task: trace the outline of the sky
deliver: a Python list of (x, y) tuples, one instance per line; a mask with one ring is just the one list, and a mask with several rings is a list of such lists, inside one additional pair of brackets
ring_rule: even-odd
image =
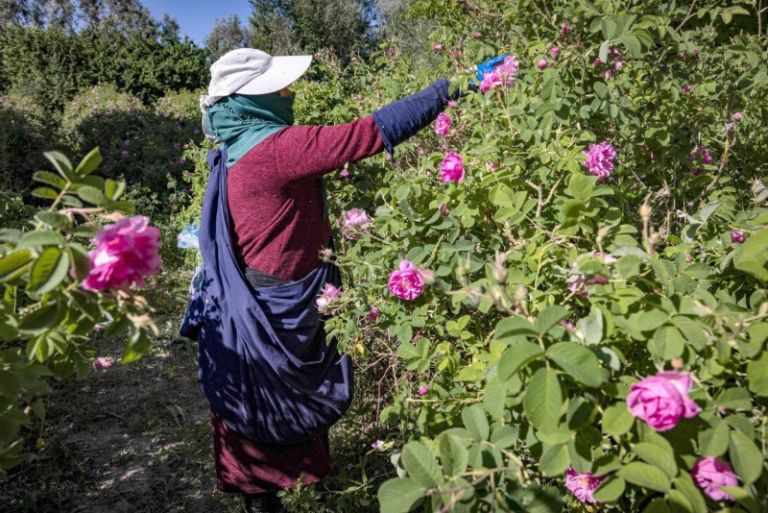
[(251, 6), (249, 0), (142, 0), (142, 4), (146, 6), (157, 20), (161, 19), (163, 14), (167, 13), (176, 19), (180, 26), (182, 35), (187, 35), (199, 45), (203, 45), (205, 38), (213, 26), (216, 19), (223, 18), (232, 14), (237, 14), (242, 23), (246, 24), (251, 11)]

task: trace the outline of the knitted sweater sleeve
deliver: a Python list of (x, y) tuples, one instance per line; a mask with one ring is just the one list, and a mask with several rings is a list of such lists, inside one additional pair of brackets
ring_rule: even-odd
[(272, 158), (277, 175), (287, 182), (298, 181), (322, 176), (340, 168), (349, 162), (354, 162), (380, 153), (384, 148), (379, 130), (371, 115), (348, 123), (328, 126), (292, 126), (278, 132), (265, 141)]

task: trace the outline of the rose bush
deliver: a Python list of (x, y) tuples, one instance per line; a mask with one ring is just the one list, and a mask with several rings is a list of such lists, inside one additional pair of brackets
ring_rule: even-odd
[[(25, 428), (45, 415), (44, 397), (49, 379), (86, 374), (91, 360), (96, 369), (107, 369), (114, 363), (108, 358), (94, 358), (96, 350), (93, 340), (95, 331), (103, 329), (102, 337), (126, 336), (126, 344), (121, 360), (126, 363), (136, 360), (151, 347), (150, 335), (157, 330), (149, 316), (150, 308), (142, 297), (131, 292), (130, 288), (158, 269), (157, 228), (147, 226), (148, 220), (140, 216), (123, 217), (133, 211), (133, 205), (122, 198), (126, 184), (92, 174), (101, 162), (100, 151), (92, 150), (75, 168), (61, 152), (47, 152), (45, 156), (55, 171), (37, 171), (32, 178), (40, 185), (31, 192), (33, 196), (50, 203), (49, 208), (37, 211), (21, 230), (6, 225), (0, 231), (0, 361), (0, 477), (10, 468), (24, 460), (28, 453), (24, 448)], [(88, 247), (92, 238), (96, 245), (89, 255)]]
[[(474, 75), (473, 64), (502, 53), (510, 54), (503, 69), (481, 86), (487, 93), (467, 96), (447, 111), (455, 134), (446, 138), (445, 120), (399, 148), (391, 163), (383, 157), (349, 167), (349, 177), (330, 186), (333, 210), (339, 218), (353, 207), (369, 212), (371, 223), (359, 239), (341, 239), (336, 258), (345, 275), (344, 304), (326, 327), (365, 362), (394, 361), (381, 375), (393, 397), (379, 417), (391, 435), (378, 450), (391, 451), (395, 475), (379, 488), (380, 511), (629, 511), (702, 513), (717, 510), (756, 513), (767, 509), (766, 437), (768, 377), (768, 205), (766, 137), (768, 79), (765, 30), (751, 2), (713, 2), (692, 6), (669, 2), (610, 3), (502, 1), (445, 2), (415, 0), (408, 12), (415, 20), (432, 19), (440, 26), (424, 44), (436, 66), (417, 66), (388, 42), (374, 69), (354, 68), (337, 90), (350, 92), (349, 116), (360, 115), (425, 84), (443, 72), (464, 87)], [(417, 270), (433, 272), (431, 285)]]

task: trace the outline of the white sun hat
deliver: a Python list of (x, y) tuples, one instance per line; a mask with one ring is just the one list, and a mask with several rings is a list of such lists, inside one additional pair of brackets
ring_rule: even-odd
[(290, 56), (272, 56), (258, 49), (242, 48), (228, 52), (217, 60), (210, 68), (211, 76), (207, 96), (201, 96), (200, 103), (201, 109), (208, 107), (223, 97), (233, 94), (261, 95), (276, 92), (288, 86), (304, 75), (312, 61), (312, 55)]

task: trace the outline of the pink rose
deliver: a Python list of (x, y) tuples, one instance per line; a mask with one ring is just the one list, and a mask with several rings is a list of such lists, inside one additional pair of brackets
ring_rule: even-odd
[(548, 65), (548, 61), (545, 59), (541, 59), (537, 61), (536, 65), (538, 69), (545, 69)]
[(598, 144), (590, 144), (587, 151), (582, 152), (587, 158), (584, 164), (591, 174), (600, 178), (604, 179), (612, 175), (614, 167), (614, 161), (617, 155), (613, 146), (608, 141), (604, 141)]
[(455, 59), (456, 58), (460, 57), (461, 53), (459, 50), (454, 50), (452, 51), (452, 55)]
[(686, 84), (681, 89), (683, 93), (689, 93), (693, 90), (693, 86)]
[(453, 182), (460, 183), (464, 180), (465, 174), (462, 157), (458, 154), (454, 152), (449, 152), (440, 165), (441, 173), (441, 181), (444, 183)]
[(519, 62), (512, 56), (507, 56), (501, 64), (495, 67), (493, 71), (484, 75), (479, 87), (482, 92), (486, 92), (491, 89), (499, 85), (509, 88), (514, 85), (514, 79), (517, 73), (519, 66)]
[(733, 119), (736, 121), (741, 121), (743, 118), (743, 113), (741, 112), (735, 112), (733, 115)]
[(617, 70), (618, 70), (622, 69), (623, 65), (621, 61), (618, 60), (614, 62), (614, 69)]
[(565, 37), (566, 36), (570, 33), (570, 28), (568, 24), (563, 24), (560, 31), (561, 36)]
[(384, 445), (384, 441), (382, 440), (375, 440), (371, 445), (371, 447), (375, 450), (380, 450), (382, 449)]
[(429, 392), (429, 390), (428, 386), (424, 385), (422, 385), (418, 387), (418, 395), (423, 397), (424, 396)]
[(472, 38), (477, 39), (481, 37), (481, 33), (477, 31), (473, 31), (471, 34)]
[(368, 231), (372, 222), (365, 211), (357, 208), (353, 208), (344, 214), (340, 221), (342, 235), (349, 240), (357, 240), (363, 237)]
[(437, 118), (435, 126), (435, 131), (439, 136), (444, 137), (447, 135), (451, 127), (452, 121), (451, 117), (444, 113), (440, 113)]
[(331, 283), (326, 283), (323, 288), (321, 293), (316, 300), (316, 304), (319, 313), (324, 314), (328, 313), (332, 304), (336, 298), (341, 297), (341, 291)]
[(687, 395), (693, 383), (690, 374), (673, 371), (666, 371), (646, 378), (639, 382), (632, 385), (626, 401), (631, 414), (643, 420), (656, 431), (668, 431), (675, 427), (682, 417), (689, 418), (695, 417), (702, 409)]
[(378, 308), (374, 307), (372, 307), (368, 313), (367, 315), (368, 319), (372, 321), (376, 321), (379, 317), (380, 316), (380, 312)]
[(447, 206), (448, 205), (442, 204), (439, 207), (439, 213), (441, 217), (445, 217), (449, 215), (449, 210)]
[(733, 230), (730, 234), (731, 241), (736, 244), (740, 244), (745, 242), (746, 238), (746, 237), (743, 231), (739, 230)]
[(407, 260), (401, 260), (399, 269), (390, 273), (388, 285), (390, 290), (393, 295), (402, 300), (411, 301), (416, 299), (423, 293), (425, 286), (420, 270), (414, 264)]
[(550, 53), (551, 58), (556, 59), (559, 55), (560, 51), (559, 47), (555, 47), (557, 46), (551, 48), (549, 53)]
[(692, 477), (698, 486), (703, 489), (710, 498), (716, 501), (726, 500), (731, 501), (735, 500), (731, 496), (720, 489), (724, 486), (738, 486), (739, 480), (729, 464), (724, 459), (713, 457), (706, 457), (698, 459), (691, 470)]
[(395, 52), (393, 47), (388, 47), (386, 51), (386, 54), (388, 58), (392, 59), (394, 56)]
[(93, 364), (95, 369), (99, 370), (103, 370), (108, 369), (113, 366), (114, 360), (110, 357), (99, 357), (94, 360)]
[(342, 169), (340, 172), (340, 177), (345, 178), (350, 176), (348, 169)]
[(582, 473), (577, 472), (572, 468), (565, 470), (565, 486), (578, 500), (584, 503), (594, 504), (598, 502), (594, 497), (594, 493), (607, 476), (601, 476), (597, 477), (588, 472)]
[(435, 51), (439, 51), (443, 50), (443, 45), (439, 43), (437, 43), (432, 46), (432, 50)]
[(160, 232), (158, 228), (149, 226), (149, 219), (143, 216), (123, 217), (112, 225), (105, 226), (93, 239), (96, 248), (89, 252), (90, 266), (89, 274), (83, 282), (83, 287), (90, 290), (123, 289), (134, 285), (143, 286), (145, 277), (158, 271), (162, 263), (158, 253)]
[(604, 78), (608, 79), (612, 78), (613, 74), (613, 72), (609, 69), (607, 70), (605, 70), (602, 75)]

